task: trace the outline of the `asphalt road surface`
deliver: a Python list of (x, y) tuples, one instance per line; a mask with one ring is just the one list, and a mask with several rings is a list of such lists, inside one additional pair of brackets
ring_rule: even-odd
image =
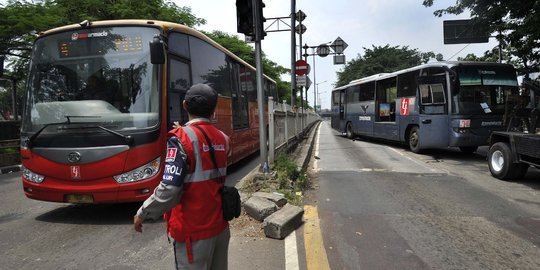
[(399, 145), (363, 139), (349, 140), (332, 130), (329, 122), (322, 122), (315, 152), (317, 159), (310, 165), (314, 178), (314, 189), (310, 195), (311, 203), (317, 205), (325, 249), (331, 269), (540, 269), (540, 172), (533, 168), (525, 178), (516, 182), (505, 182), (491, 177), (486, 164), (484, 147), (474, 154), (465, 154), (452, 149), (431, 150), (422, 155), (414, 154)]

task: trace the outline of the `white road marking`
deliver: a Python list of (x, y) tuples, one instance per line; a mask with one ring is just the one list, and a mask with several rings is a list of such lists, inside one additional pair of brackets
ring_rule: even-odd
[(288, 270), (297, 270), (299, 269), (299, 265), (297, 248), (296, 235), (295, 231), (292, 231), (285, 239), (285, 267), (286, 265), (285, 269)]

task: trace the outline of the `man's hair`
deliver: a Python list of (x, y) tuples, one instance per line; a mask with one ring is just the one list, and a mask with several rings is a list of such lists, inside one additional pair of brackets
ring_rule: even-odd
[(187, 111), (192, 115), (208, 118), (211, 116), (214, 111), (217, 104), (217, 98), (218, 96), (215, 90), (211, 87), (205, 84), (196, 84), (191, 87), (187, 91), (185, 96), (185, 100), (187, 104)]

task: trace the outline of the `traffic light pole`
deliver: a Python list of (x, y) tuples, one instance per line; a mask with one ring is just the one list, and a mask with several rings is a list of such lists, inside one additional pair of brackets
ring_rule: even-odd
[[(264, 29), (260, 27), (255, 27), (255, 51), (256, 71), (257, 93), (258, 108), (259, 120), (259, 133), (260, 149), (261, 165), (261, 169), (266, 170), (265, 168), (268, 168), (268, 162), (267, 139), (266, 135), (267, 133), (266, 125), (264, 108), (264, 104), (265, 100), (263, 90), (263, 74), (262, 57), (261, 40), (264, 34)], [(262, 15), (259, 11), (261, 7), (260, 6), (260, 1), (256, 0), (252, 0), (253, 6), (254, 22), (257, 24), (262, 24)]]
[[(291, 0), (291, 35), (291, 106), (295, 107), (296, 103), (296, 87), (297, 89), (295, 72), (296, 66), (296, 35), (294, 27), (296, 19), (296, 0)], [(301, 45), (301, 41), (300, 39), (300, 43)]]

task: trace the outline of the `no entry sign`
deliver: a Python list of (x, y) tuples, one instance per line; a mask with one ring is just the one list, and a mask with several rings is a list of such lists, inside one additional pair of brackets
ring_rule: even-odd
[(304, 60), (297, 60), (295, 63), (295, 74), (299, 76), (305, 75), (309, 73), (309, 67), (308, 63)]

